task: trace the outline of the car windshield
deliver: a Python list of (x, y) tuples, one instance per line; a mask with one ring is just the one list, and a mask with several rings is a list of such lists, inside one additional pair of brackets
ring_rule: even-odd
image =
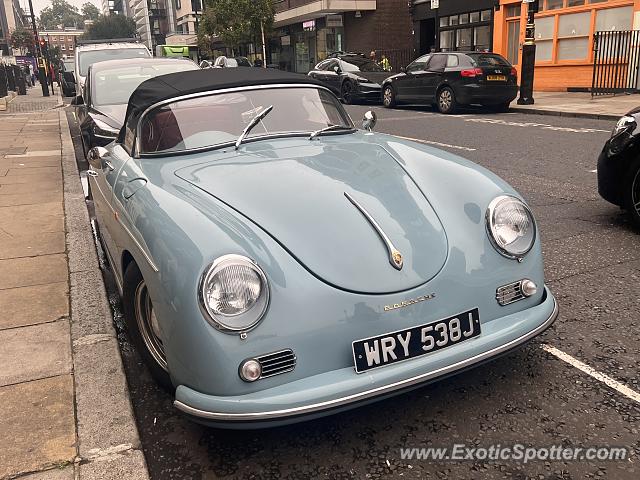
[(196, 70), (197, 66), (189, 61), (175, 60), (177, 61), (158, 62), (158, 64), (133, 65), (115, 68), (100, 70), (94, 74), (92, 70), (92, 102), (95, 106), (106, 105), (127, 104), (132, 93), (143, 81), (156, 76), (187, 70)]
[(475, 53), (467, 54), (473, 61), (476, 65), (481, 67), (504, 66), (510, 66), (509, 62), (501, 56), (497, 54)]
[(342, 70), (349, 72), (383, 72), (384, 70), (377, 64), (369, 59), (357, 56), (344, 56), (341, 58), (342, 64)]
[(115, 49), (91, 50), (79, 52), (79, 68), (81, 76), (86, 76), (89, 68), (94, 63), (108, 60), (138, 58), (145, 58), (150, 56), (148, 50), (143, 47), (138, 48), (123, 48)]
[(347, 128), (353, 128), (352, 122), (334, 95), (324, 90), (310, 87), (292, 87), (288, 88), (270, 88), (213, 94), (202, 97), (180, 100), (158, 108), (154, 110), (141, 120), (140, 139), (140, 153), (176, 152), (234, 143), (252, 119), (266, 108), (273, 104), (273, 110), (247, 135), (247, 139), (266, 135), (309, 133), (331, 125), (341, 125)]

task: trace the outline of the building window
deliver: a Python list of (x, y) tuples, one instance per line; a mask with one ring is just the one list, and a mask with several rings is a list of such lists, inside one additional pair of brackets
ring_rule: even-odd
[(473, 36), (473, 28), (465, 28), (461, 29), (456, 29), (456, 48), (459, 50), (468, 50), (471, 48)]
[(446, 30), (440, 32), (440, 49), (443, 51), (448, 51), (453, 50), (454, 46), (454, 38), (455, 30)]
[(62, 51), (65, 51), (66, 50), (66, 46), (63, 44), (64, 45), (60, 45), (62, 46), (60, 47)]
[(560, 15), (558, 27), (558, 60), (574, 60), (587, 59), (589, 52), (589, 36), (591, 20), (591, 12), (583, 12), (574, 14)]
[(564, 7), (564, 0), (546, 0), (545, 5), (545, 10), (553, 10), (560, 9)]
[(555, 20), (554, 16), (546, 17), (535, 19), (536, 60), (541, 61), (551, 61), (553, 52), (554, 24)]
[(627, 7), (623, 7), (598, 10), (596, 16), (596, 31), (630, 30), (632, 27), (633, 9), (632, 5)]
[(473, 43), (476, 50), (490, 50), (491, 44), (491, 30), (490, 26), (482, 26), (474, 28), (474, 38)]

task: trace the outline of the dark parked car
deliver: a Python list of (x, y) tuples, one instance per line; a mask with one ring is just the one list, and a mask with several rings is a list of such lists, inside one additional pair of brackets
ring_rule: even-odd
[(392, 107), (400, 103), (419, 103), (435, 105), (441, 113), (453, 113), (459, 105), (479, 104), (491, 107), (499, 111), (506, 111), (517, 95), (517, 70), (505, 59), (496, 53), (466, 52), (427, 54), (413, 61), (402, 73), (389, 77), (383, 84), (383, 104), (387, 107)]
[(73, 59), (61, 61), (60, 64), (60, 83), (62, 90), (64, 96), (76, 96), (76, 88), (74, 72), (75, 68), (75, 63)]
[(78, 96), (72, 103), (78, 106), (77, 116), (80, 127), (82, 144), (85, 155), (92, 148), (98, 146), (104, 146), (115, 140), (123, 124), (130, 95), (140, 84), (146, 80), (157, 76), (180, 71), (195, 70), (199, 68), (192, 60), (177, 58), (136, 58), (134, 59), (113, 60), (95, 63), (88, 70), (85, 85), (84, 97)]
[(380, 102), (381, 97), (382, 83), (391, 73), (385, 70), (376, 63), (360, 54), (338, 54), (319, 63), (307, 75), (321, 82), (336, 93), (346, 104), (364, 100)]
[(640, 106), (621, 118), (617, 123), (610, 138), (605, 144), (598, 160), (597, 172), (598, 176), (598, 192), (606, 200), (627, 210), (634, 224), (640, 229), (640, 130), (637, 125), (640, 120)]
[(237, 56), (239, 57), (234, 57), (218, 56), (211, 68), (222, 68), (245, 67), (252, 67), (251, 63), (247, 57)]

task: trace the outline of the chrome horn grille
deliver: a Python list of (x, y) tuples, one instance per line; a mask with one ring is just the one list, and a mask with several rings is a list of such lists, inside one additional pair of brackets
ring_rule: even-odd
[(260, 378), (265, 378), (289, 372), (295, 369), (296, 361), (296, 357), (294, 353), (291, 349), (287, 349), (279, 351), (255, 357), (254, 357), (260, 364), (262, 368), (262, 373)]
[(526, 298), (522, 290), (522, 281), (518, 281), (497, 288), (496, 293), (496, 301), (502, 306), (504, 306)]

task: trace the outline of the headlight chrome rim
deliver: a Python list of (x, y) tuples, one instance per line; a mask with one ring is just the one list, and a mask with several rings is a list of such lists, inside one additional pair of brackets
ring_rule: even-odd
[[(257, 326), (263, 318), (269, 305), (270, 293), (269, 284), (263, 270), (260, 267), (255, 261), (245, 256), (237, 254), (228, 254), (217, 258), (205, 268), (200, 278), (198, 289), (198, 297), (200, 309), (210, 324), (222, 332), (231, 334), (248, 332)], [(240, 313), (225, 315), (214, 312), (208, 305), (205, 292), (210, 279), (217, 273), (223, 269), (232, 265), (238, 265), (251, 268), (259, 277), (261, 284), (261, 290), (257, 299), (253, 305), (247, 310)], [(244, 316), (247, 320), (246, 323), (240, 326), (228, 324), (230, 320), (239, 318)]]
[[(498, 253), (507, 258), (517, 260), (521, 262), (525, 256), (529, 253), (535, 244), (537, 237), (537, 227), (534, 216), (526, 203), (516, 196), (507, 194), (497, 196), (490, 202), (485, 215), (485, 223), (487, 234), (491, 243)], [(533, 232), (531, 241), (527, 249), (521, 252), (513, 253), (499, 243), (495, 236), (494, 214), (497, 206), (505, 200), (518, 202), (526, 212), (531, 222)]]

